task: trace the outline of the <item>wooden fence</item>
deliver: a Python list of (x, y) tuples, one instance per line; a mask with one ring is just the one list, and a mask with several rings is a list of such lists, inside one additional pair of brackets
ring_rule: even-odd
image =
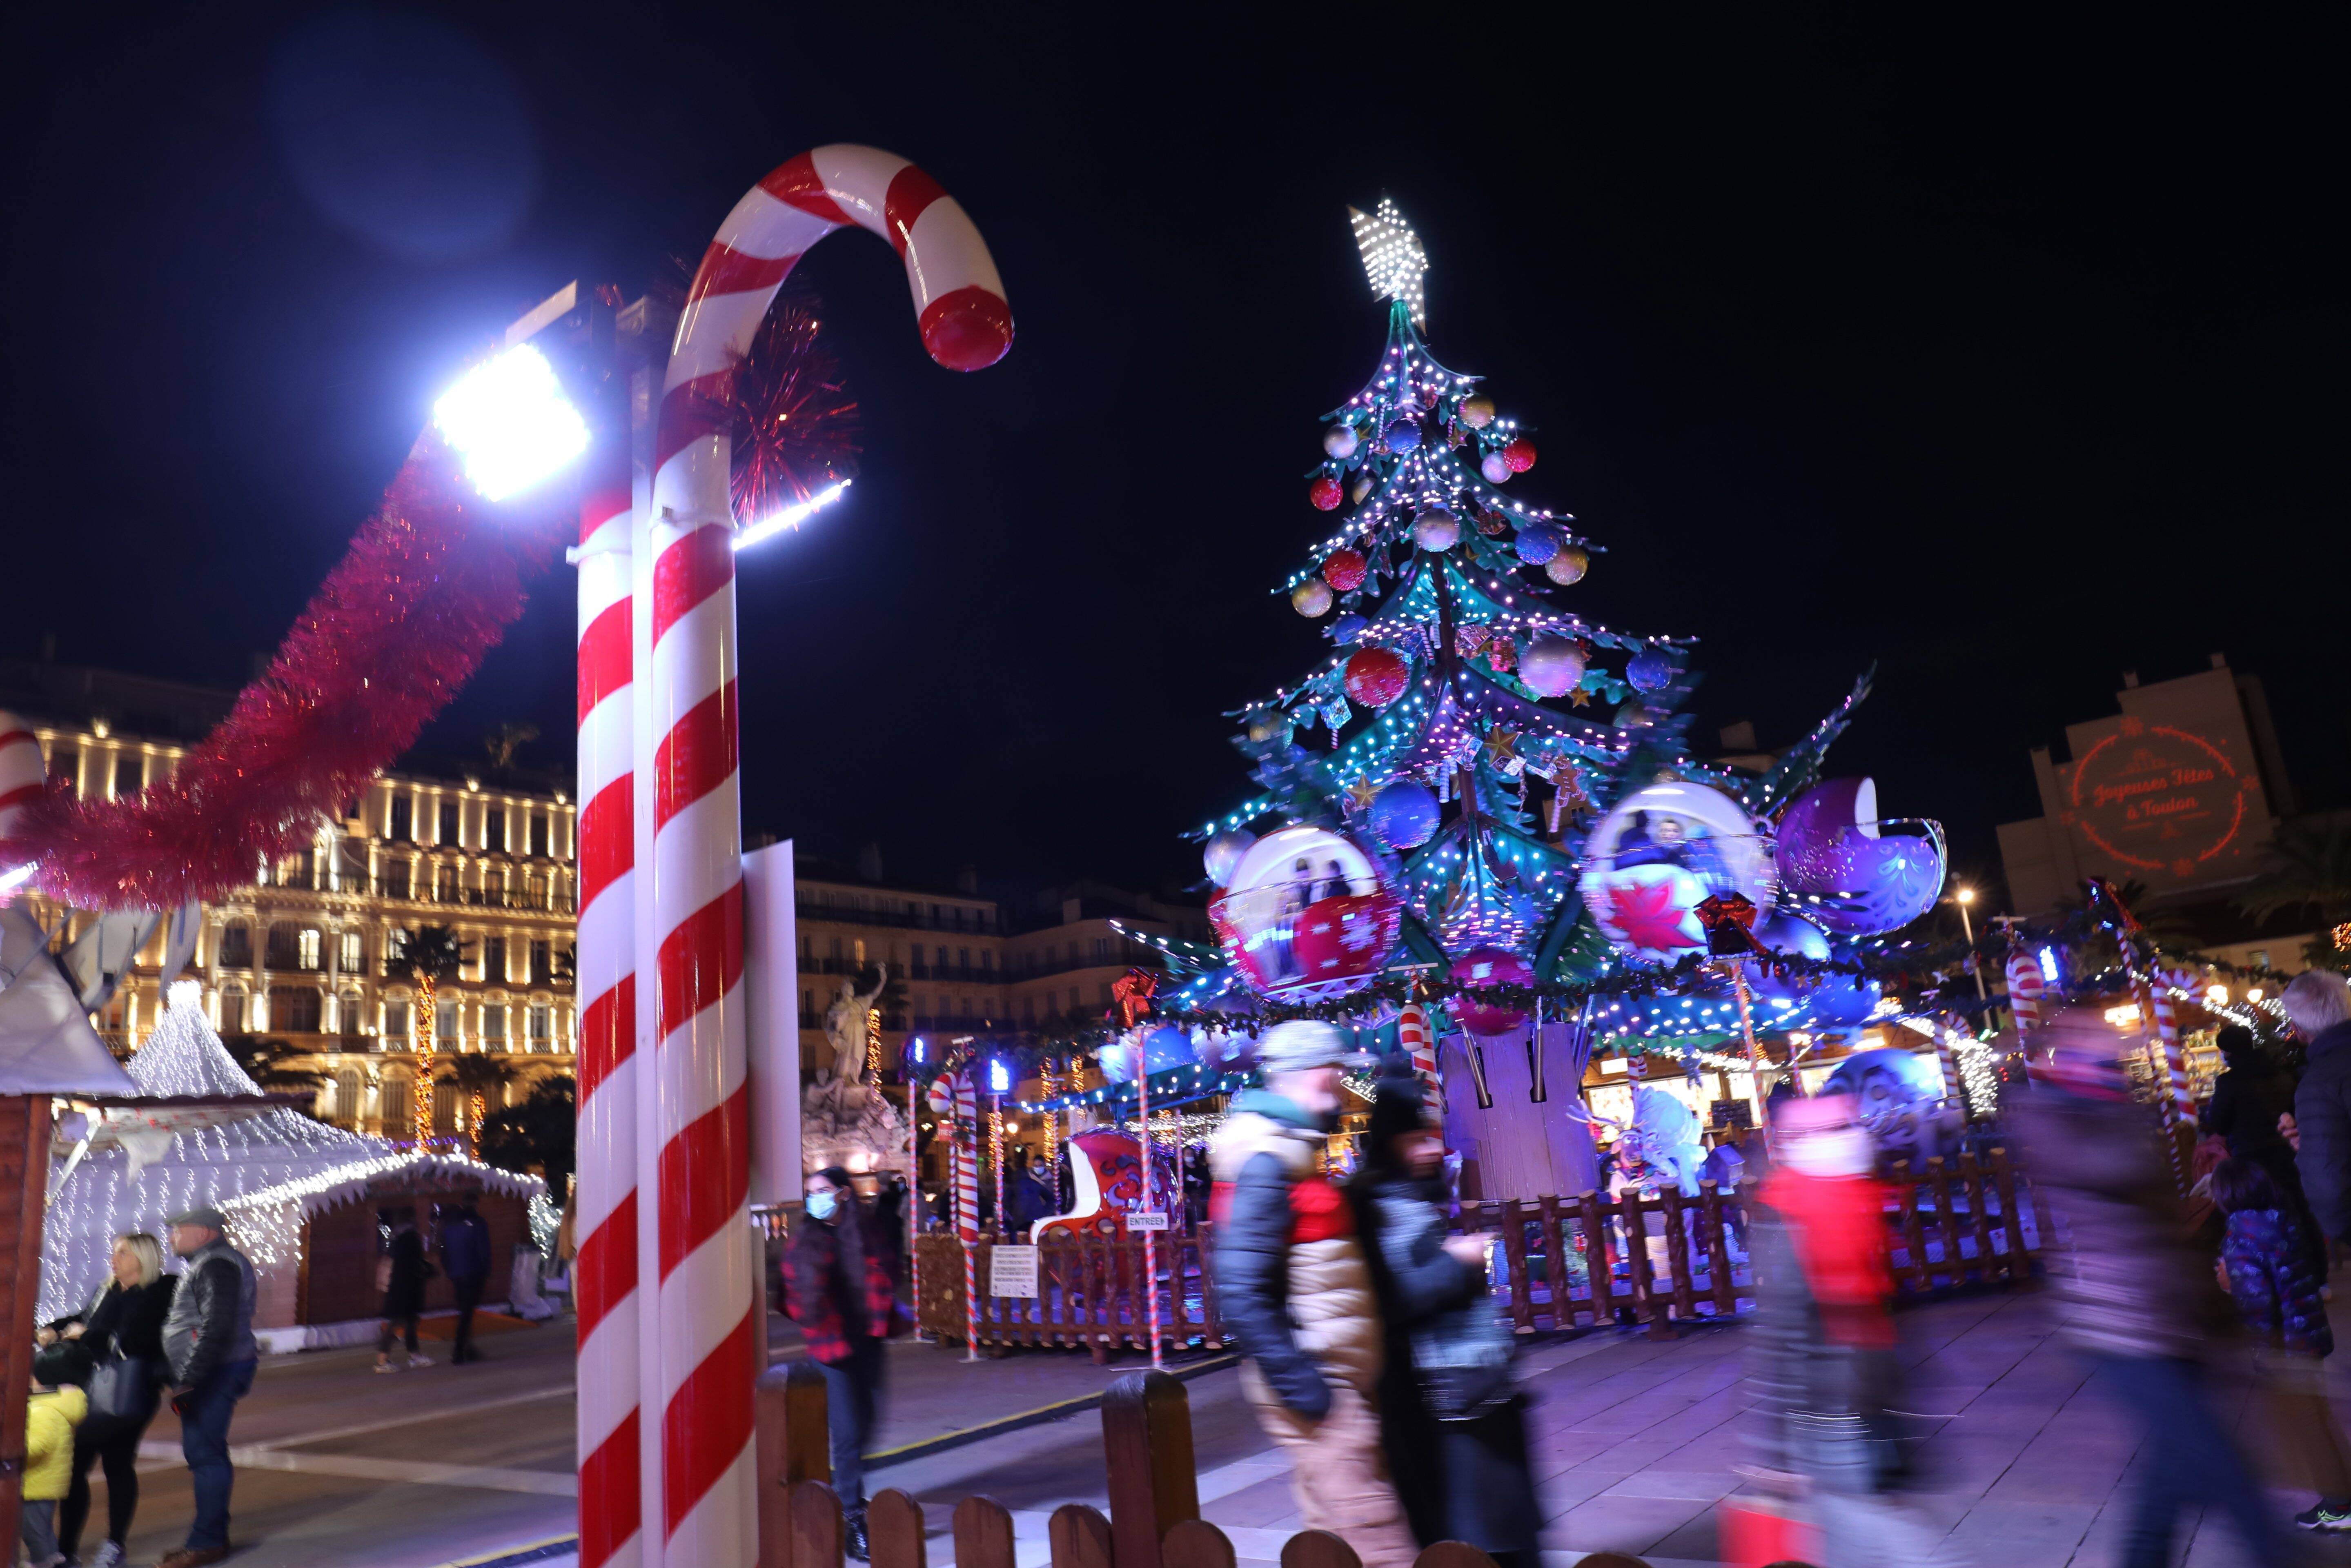
[[(1516, 1330), (1528, 1334), (1615, 1322), (1643, 1323), (1655, 1337), (1670, 1336), (1674, 1323), (1728, 1317), (1752, 1306), (1752, 1281), (1741, 1245), (1746, 1218), (1741, 1201), (1704, 1182), (1695, 1200), (1672, 1188), (1654, 1197), (1554, 1197), (1461, 1205), (1457, 1228), (1490, 1237), (1491, 1273)], [(1896, 1196), (1886, 1210), (1897, 1286), (1918, 1294), (1968, 1281), (2020, 1283), (2031, 1277), (2042, 1230), (2004, 1148), (1983, 1158), (1932, 1159), (1922, 1176), (1897, 1165), (1891, 1178)], [(990, 1294), (994, 1239), (980, 1240), (975, 1261), (981, 1290), (977, 1338), (981, 1345), (1086, 1348), (1100, 1361), (1114, 1349), (1148, 1347), (1148, 1310), (1142, 1240), (1054, 1235), (1038, 1245), (1037, 1297)], [(1219, 1349), (1226, 1342), (1216, 1312), (1211, 1232), (1162, 1237), (1157, 1278), (1163, 1343)], [(916, 1239), (922, 1276), (917, 1318), (926, 1333), (961, 1343), (967, 1333), (962, 1247), (950, 1234), (931, 1234)]]
[[(1051, 1513), (1048, 1529), (1051, 1568), (1236, 1568), (1236, 1551), (1220, 1528), (1200, 1519), (1187, 1396), (1183, 1384), (1161, 1372), (1121, 1375), (1105, 1392), (1102, 1407), (1108, 1516), (1088, 1504), (1067, 1503)], [(814, 1365), (798, 1361), (768, 1370), (758, 1383), (759, 1568), (844, 1568), (843, 1519), (831, 1479), (824, 1383)], [(921, 1503), (894, 1488), (872, 1496), (867, 1515), (871, 1568), (927, 1568), (929, 1522)], [(1016, 1568), (1014, 1520), (1004, 1505), (982, 1495), (957, 1502), (949, 1517), (956, 1568)], [(1313, 1529), (1294, 1534), (1280, 1551), (1280, 1568), (1362, 1568), (1356, 1553), (1337, 1535)], [(1458, 1542), (1443, 1542), (1420, 1552), (1414, 1568), (1496, 1568), (1485, 1552)], [(1582, 1558), (1581, 1568), (1649, 1568), (1642, 1559), (1606, 1552)]]

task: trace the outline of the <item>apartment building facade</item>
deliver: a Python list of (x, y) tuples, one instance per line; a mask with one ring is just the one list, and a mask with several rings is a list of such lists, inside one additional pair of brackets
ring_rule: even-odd
[[(511, 1075), (495, 1103), (521, 1099), (539, 1079), (574, 1072), (577, 1021), (571, 971), (574, 925), (576, 808), (560, 787), (530, 788), (484, 774), (445, 778), (402, 772), (383, 775), (302, 851), (256, 870), (255, 881), (207, 904), (189, 977), (199, 979), (206, 1012), (224, 1035), (268, 1037), (301, 1053), (287, 1066), (319, 1076), (317, 1113), (345, 1127), (401, 1136), (413, 1128), (416, 1095), (433, 1093), (434, 1125), (444, 1134), (466, 1131), (467, 1096), (423, 1081), (414, 983), (387, 970), (400, 933), (434, 925), (452, 928), (467, 956), (457, 977), (441, 984), (434, 1030), (439, 1055), (488, 1055)], [(21, 667), (0, 671), (0, 704), (19, 712), (40, 740), (53, 783), (83, 799), (119, 800), (170, 777), (191, 745), (226, 709), (226, 694), (99, 672), (48, 672), (37, 685)], [(162, 1007), (161, 938), (142, 953), (97, 1021), (111, 1046), (127, 1055), (152, 1028)], [(78, 933), (75, 912), (45, 905), (38, 912), (65, 942)], [(96, 713), (62, 714), (78, 692)]]

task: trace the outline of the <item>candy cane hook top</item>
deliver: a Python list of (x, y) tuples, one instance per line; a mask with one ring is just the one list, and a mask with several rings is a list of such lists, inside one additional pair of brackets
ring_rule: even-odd
[(654, 429), (652, 495), (643, 528), (645, 584), (636, 612), (646, 630), (645, 731), (636, 742), (643, 796), (651, 797), (650, 839), (638, 842), (639, 896), (651, 915), (640, 949), (653, 1060), (642, 1069), (639, 1111), (659, 1152), (639, 1183), (653, 1219), (659, 1277), (639, 1281), (654, 1297), (649, 1321), (658, 1386), (644, 1390), (644, 1425), (657, 1429), (659, 1507), (647, 1498), (646, 1531), (660, 1521), (661, 1563), (729, 1568), (753, 1561), (757, 1542), (751, 1396), (764, 1320), (748, 1249), (748, 1176), (735, 590), (728, 437), (718, 381), (746, 356), (775, 294), (800, 256), (832, 230), (854, 225), (886, 236), (904, 259), (925, 344), (938, 363), (963, 371), (992, 364), (1008, 348), (1013, 327), (996, 271), (971, 222), (929, 177), (902, 159), (867, 147), (822, 147), (780, 165), (737, 202), (703, 260), (679, 322)]
[(924, 347), (943, 368), (968, 371), (987, 368), (1008, 351), (1014, 329), (1002, 285), (985, 244), (966, 213), (928, 174), (903, 158), (871, 147), (834, 143), (787, 161), (748, 191), (721, 226), (691, 285), (666, 379), (657, 462), (662, 464), (693, 439), (714, 433), (726, 416), (719, 400), (678, 395), (725, 374), (745, 356), (774, 295), (799, 259), (820, 240), (842, 226), (859, 226), (887, 238), (904, 259)]

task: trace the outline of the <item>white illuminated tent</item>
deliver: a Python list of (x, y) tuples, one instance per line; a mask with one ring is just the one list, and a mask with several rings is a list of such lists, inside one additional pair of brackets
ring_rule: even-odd
[[(416, 1197), (475, 1187), (483, 1191), (496, 1241), (508, 1207), (516, 1224), (544, 1183), (449, 1153), (421, 1152), (319, 1123), (288, 1107), (258, 1108), (261, 1091), (233, 1060), (199, 1004), (195, 984), (173, 984), (162, 1019), (127, 1069), (142, 1103), (109, 1103), (59, 1125), (44, 1239), (40, 1313), (44, 1321), (77, 1310), (104, 1275), (114, 1236), (131, 1230), (162, 1236), (164, 1217), (200, 1205), (218, 1206), (230, 1218), (232, 1239), (251, 1257), (261, 1278), (256, 1321), (273, 1348), (287, 1349), (347, 1336), (310, 1332), (371, 1312), (372, 1254), (352, 1260), (350, 1287), (309, 1291), (305, 1264), (314, 1218), (369, 1197)], [(340, 1224), (356, 1248), (371, 1240), (372, 1218), (352, 1214)], [(223, 1105), (243, 1097), (255, 1105)]]

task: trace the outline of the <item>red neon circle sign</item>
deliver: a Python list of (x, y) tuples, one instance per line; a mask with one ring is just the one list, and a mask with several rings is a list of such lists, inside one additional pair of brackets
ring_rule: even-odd
[[(2226, 850), (2243, 827), (2250, 779), (2241, 776), (2220, 748), (2198, 735), (2175, 727), (2126, 718), (2117, 731), (2095, 744), (2075, 765), (2070, 784), (2068, 817), (2097, 848), (2126, 866), (2186, 878)], [(2117, 743), (2126, 739), (2140, 743), (2125, 751), (2112, 753)]]

